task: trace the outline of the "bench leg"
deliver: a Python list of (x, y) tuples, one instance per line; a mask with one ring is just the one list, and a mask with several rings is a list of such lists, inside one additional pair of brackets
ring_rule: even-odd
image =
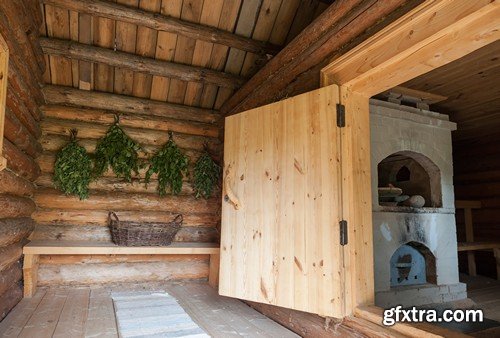
[(24, 283), (24, 297), (31, 298), (35, 294), (37, 285), (39, 255), (25, 254), (24, 257), (23, 271)]
[(500, 248), (494, 248), (493, 251), (494, 251), (494, 255), (496, 259), (497, 276), (497, 280), (500, 280)]
[(209, 273), (208, 282), (210, 286), (217, 289), (219, 280), (219, 271), (220, 255), (218, 254), (211, 254), (210, 256), (209, 269)]

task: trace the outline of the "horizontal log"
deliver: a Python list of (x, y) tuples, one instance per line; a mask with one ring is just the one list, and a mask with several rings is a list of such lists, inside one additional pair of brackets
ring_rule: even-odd
[[(219, 137), (219, 129), (216, 125), (189, 121), (185, 121), (157, 116), (145, 115), (138, 113), (120, 113), (120, 125), (124, 127), (129, 127), (143, 129), (147, 129), (166, 132), (170, 131), (184, 134), (214, 137)], [(88, 109), (55, 105), (53, 106), (44, 106), (41, 108), (45, 117), (53, 118), (61, 120), (67, 120), (91, 123), (108, 126), (114, 123), (115, 116), (117, 112), (108, 110), (96, 109)]]
[(0, 218), (30, 217), (31, 214), (35, 211), (36, 207), (35, 203), (29, 197), (25, 197), (12, 195), (0, 195)]
[(316, 314), (308, 313), (291, 309), (284, 308), (267, 304), (245, 301), (246, 304), (267, 317), (280, 324), (302, 337), (313, 337), (318, 338), (337, 337), (361, 337), (353, 330), (338, 323), (327, 325), (326, 319)]
[(203, 279), (208, 277), (208, 262), (195, 262), (169, 261), (165, 262), (130, 263), (96, 264), (54, 265), (40, 265), (38, 273), (38, 285), (43, 286), (66, 285), (89, 285), (113, 283), (134, 283), (189, 279)]
[[(61, 242), (68, 241), (111, 242), (111, 235), (108, 227), (99, 226), (81, 225), (42, 225), (38, 224), (32, 236), (32, 240), (60, 240)], [(176, 242), (206, 242), (208, 243), (217, 242), (218, 238), (218, 234), (216, 229), (211, 227), (185, 227), (183, 226), (177, 234), (174, 240)]]
[(154, 76), (160, 76), (177, 79), (188, 82), (197, 82), (205, 84), (213, 84), (220, 87), (237, 88), (241, 86), (245, 81), (242, 77), (202, 67), (184, 65), (124, 52), (80, 43), (72, 41), (41, 37), (39, 41), (45, 54), (56, 55), (82, 61), (101, 63), (120, 68), (143, 73)]
[[(14, 61), (18, 67), (21, 66), (24, 68), (25, 78), (34, 78), (40, 85), (43, 81), (42, 72), (38, 65), (37, 66), (36, 58), (32, 56), (33, 51), (30, 45), (27, 41), (27, 37), (20, 26), (20, 21), (17, 17), (19, 15), (8, 14), (5, 9), (0, 7), (0, 33), (7, 43), (10, 52), (9, 59)], [(0, 6), (5, 5), (7, 2), (1, 1)]]
[(158, 262), (203, 262), (207, 263), (209, 259), (209, 255), (167, 255), (169, 254), (162, 255), (152, 254), (150, 255), (41, 255), (39, 259), (39, 264), (54, 265), (85, 264), (122, 263)]
[(0, 247), (6, 246), (20, 241), (28, 236), (33, 230), (35, 225), (34, 221), (30, 218), (8, 218), (4, 219), (0, 219)]
[(59, 104), (79, 106), (89, 108), (106, 109), (123, 112), (143, 114), (185, 120), (209, 123), (217, 122), (220, 118), (220, 114), (212, 110), (146, 99), (138, 98), (122, 95), (75, 89), (71, 87), (57, 86), (50, 85), (43, 88), (43, 94), (48, 104)]
[(7, 316), (7, 315), (11, 310), (13, 308), (20, 302), (23, 297), (23, 292), (22, 287), (20, 283), (14, 283), (10, 288), (0, 295), (0, 321)]
[[(91, 196), (94, 191), (101, 192), (109, 192), (144, 193), (157, 194), (158, 183), (158, 179), (152, 179), (146, 186), (145, 179), (135, 179), (130, 182), (126, 182), (122, 179), (114, 177), (103, 177), (91, 182), (89, 186)], [(36, 181), (37, 186), (47, 188), (54, 188), (53, 175), (49, 174), (42, 174)], [(194, 192), (191, 182), (184, 182), (181, 190), (180, 195), (192, 195)], [(171, 189), (167, 189), (167, 193), (169, 193)]]
[(42, 152), (42, 147), (35, 138), (31, 135), (27, 129), (19, 120), (9, 107), (6, 107), (5, 113), (4, 136), (5, 137), (19, 148), (25, 152), (32, 157), (35, 158)]
[(22, 240), (13, 244), (0, 248), (0, 273), (15, 262), (21, 259), (23, 247), (24, 244), (26, 244), (27, 240)]
[[(109, 211), (105, 210), (76, 210), (44, 209), (40, 208), (33, 213), (32, 217), (37, 223), (47, 225), (69, 224), (78, 225), (91, 225), (108, 226), (108, 215)], [(163, 222), (172, 220), (177, 214), (169, 212), (151, 211), (121, 211), (117, 213), (120, 219), (133, 221), (152, 222)], [(205, 214), (189, 214), (183, 215), (183, 225), (195, 227), (214, 227), (220, 225), (220, 215), (211, 213)]]
[(455, 185), (455, 196), (467, 197), (469, 199), (479, 199), (491, 197), (500, 197), (500, 182), (486, 182), (482, 183), (478, 183), (463, 185)]
[(31, 86), (27, 85), (14, 64), (15, 63), (9, 62), (8, 81), (11, 86), (13, 90), (22, 102), (24, 102), (32, 116), (38, 121), (41, 120), (41, 113), (38, 106), (45, 102), (44, 101), (43, 96), (39, 87), (37, 87), (35, 91)]
[[(0, 11), (3, 12), (2, 19), (6, 19), (9, 27), (13, 35), (11, 38), (15, 38), (20, 49), (15, 52), (22, 54), (25, 58), (25, 62), (31, 66), (32, 71), (41, 74), (45, 71), (45, 61), (42, 53), (38, 46), (34, 45), (29, 36), (25, 33), (33, 31), (33, 27), (31, 22), (33, 11), (35, 11), (39, 8), (33, 9), (28, 13), (25, 13), (22, 3), (10, 1), (0, 1)], [(33, 33), (38, 33), (38, 30)]]
[(40, 168), (38, 164), (30, 157), (24, 153), (9, 141), (6, 139), (4, 139), (3, 148), (3, 155), (7, 160), (7, 167), (22, 177), (30, 181), (34, 181), (40, 174)]
[[(78, 139), (100, 139), (105, 135), (110, 125), (101, 125), (93, 123), (78, 122), (62, 120), (56, 120), (51, 118), (47, 118), (42, 122), (42, 126), (44, 135), (56, 135), (65, 136), (67, 140), (71, 129), (78, 129)], [(189, 135), (178, 133), (174, 133), (174, 139), (177, 145), (183, 149), (190, 149), (200, 151), (204, 150), (204, 144), (208, 144), (209, 150), (213, 153), (217, 153), (221, 150), (221, 145), (219, 140), (215, 138), (193, 135)], [(163, 146), (169, 139), (168, 133), (164, 131), (159, 131), (126, 127), (123, 127), (124, 132), (135, 141), (141, 145), (151, 145), (159, 147)]]
[(35, 195), (35, 201), (37, 206), (43, 208), (70, 209), (74, 209), (77, 205), (80, 209), (91, 210), (110, 210), (119, 211), (123, 210), (128, 211), (134, 210), (147, 211), (165, 211), (184, 214), (199, 213), (209, 213), (217, 211), (220, 207), (220, 202), (217, 198), (212, 198), (208, 200), (202, 199), (197, 199), (191, 196), (172, 196), (168, 195), (164, 197), (151, 194), (131, 194), (119, 192), (97, 192), (85, 200), (81, 200), (77, 197), (67, 196), (55, 190), (49, 189), (40, 189)]
[(0, 294), (2, 294), (8, 290), (11, 286), (21, 281), (22, 277), (22, 269), (21, 264), (20, 262), (16, 262), (12, 264), (6, 269), (0, 273)]
[(150, 28), (155, 30), (169, 32), (196, 40), (200, 40), (223, 45), (249, 52), (259, 54), (275, 54), (279, 51), (279, 47), (268, 43), (255, 40), (234, 34), (230, 32), (209, 26), (189, 22), (155, 13), (149, 12), (139, 9), (105, 1), (95, 0), (42, 0), (43, 3), (83, 13), (129, 23)]
[[(45, 153), (37, 158), (37, 162), (39, 165), (43, 173), (47, 173), (51, 174), (54, 173), (54, 170), (56, 155), (55, 153)], [(193, 151), (194, 157), (189, 156), (189, 152), (186, 152), (189, 157), (190, 160), (188, 168), (189, 173), (188, 177), (183, 177), (183, 181), (188, 182), (190, 176), (191, 178), (193, 174), (194, 164), (199, 155)], [(148, 167), (140, 168), (137, 175), (133, 174), (132, 182), (140, 182), (144, 180)], [(105, 178), (117, 178), (110, 167), (101, 175)], [(157, 179), (157, 174), (153, 174), (151, 177), (152, 181)], [(140, 153), (139, 158), (144, 159), (146, 158), (146, 155)], [(122, 179), (121, 181), (125, 183)], [(153, 153), (149, 153), (150, 155)]]
[(6, 106), (9, 107), (19, 120), (26, 128), (31, 134), (34, 138), (38, 138), (41, 134), (41, 130), (39, 124), (28, 110), (23, 101), (19, 98), (15, 92), (14, 88), (10, 85), (8, 85), (7, 95), (6, 100)]
[(33, 196), (35, 188), (34, 184), (27, 180), (17, 175), (7, 168), (6, 170), (0, 171), (0, 193), (21, 196)]

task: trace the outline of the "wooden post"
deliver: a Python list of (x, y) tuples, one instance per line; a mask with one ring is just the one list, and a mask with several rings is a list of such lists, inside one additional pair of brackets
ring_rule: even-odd
[(209, 269), (209, 273), (208, 282), (210, 286), (217, 289), (219, 281), (219, 270), (220, 258), (220, 254), (211, 254), (210, 256)]
[(8, 69), (9, 51), (6, 43), (2, 36), (0, 36), (0, 171), (6, 168), (7, 164), (7, 160), (2, 154), (3, 150), (4, 128), (6, 99), (7, 89), (8, 73)]
[[(470, 207), (466, 207), (465, 209), (464, 207), (465, 222), (466, 238), (466, 242), (473, 242), (474, 240), (473, 229), (472, 214), (472, 210)], [(468, 271), (470, 276), (476, 276), (475, 251), (469, 251), (467, 252), (468, 264)]]
[(494, 248), (493, 250), (496, 260), (497, 276), (497, 280), (500, 280), (500, 248)]
[(39, 255), (29, 254), (25, 254), (24, 257), (23, 273), (24, 279), (24, 297), (31, 298), (35, 294), (36, 290), (38, 273), (38, 269)]

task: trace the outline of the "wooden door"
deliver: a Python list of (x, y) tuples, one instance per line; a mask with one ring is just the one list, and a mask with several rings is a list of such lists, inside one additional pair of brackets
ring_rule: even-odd
[(336, 105), (339, 101), (339, 91), (337, 86), (330, 86), (226, 118), (225, 131), (224, 170), (224, 199), (222, 203), (221, 260), (219, 291), (222, 295), (341, 318), (346, 312), (344, 304), (344, 285), (343, 248), (340, 244), (339, 222), (341, 218), (340, 129), (337, 125)]

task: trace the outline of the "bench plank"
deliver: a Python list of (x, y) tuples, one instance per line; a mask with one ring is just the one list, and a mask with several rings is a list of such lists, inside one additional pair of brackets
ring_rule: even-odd
[(219, 244), (215, 243), (183, 242), (175, 242), (171, 245), (166, 247), (130, 247), (118, 246), (112, 243), (106, 242), (61, 241), (32, 241), (23, 248), (23, 254), (46, 255), (71, 255), (110, 254), (200, 254), (219, 254)]
[(457, 246), (459, 252), (464, 251), (485, 250), (491, 250), (496, 248), (500, 248), (500, 242), (459, 242)]
[(220, 251), (219, 244), (215, 243), (183, 242), (175, 242), (166, 247), (128, 247), (118, 246), (109, 242), (58, 241), (33, 241), (23, 247), (24, 259), (24, 266), (23, 270), (24, 278), (24, 296), (28, 298), (32, 297), (36, 291), (39, 260), (39, 255), (142, 255), (157, 255), (171, 254), (175, 255), (192, 254), (205, 254), (210, 255), (210, 265), (209, 284), (214, 287), (218, 286), (219, 264), (219, 255)]

